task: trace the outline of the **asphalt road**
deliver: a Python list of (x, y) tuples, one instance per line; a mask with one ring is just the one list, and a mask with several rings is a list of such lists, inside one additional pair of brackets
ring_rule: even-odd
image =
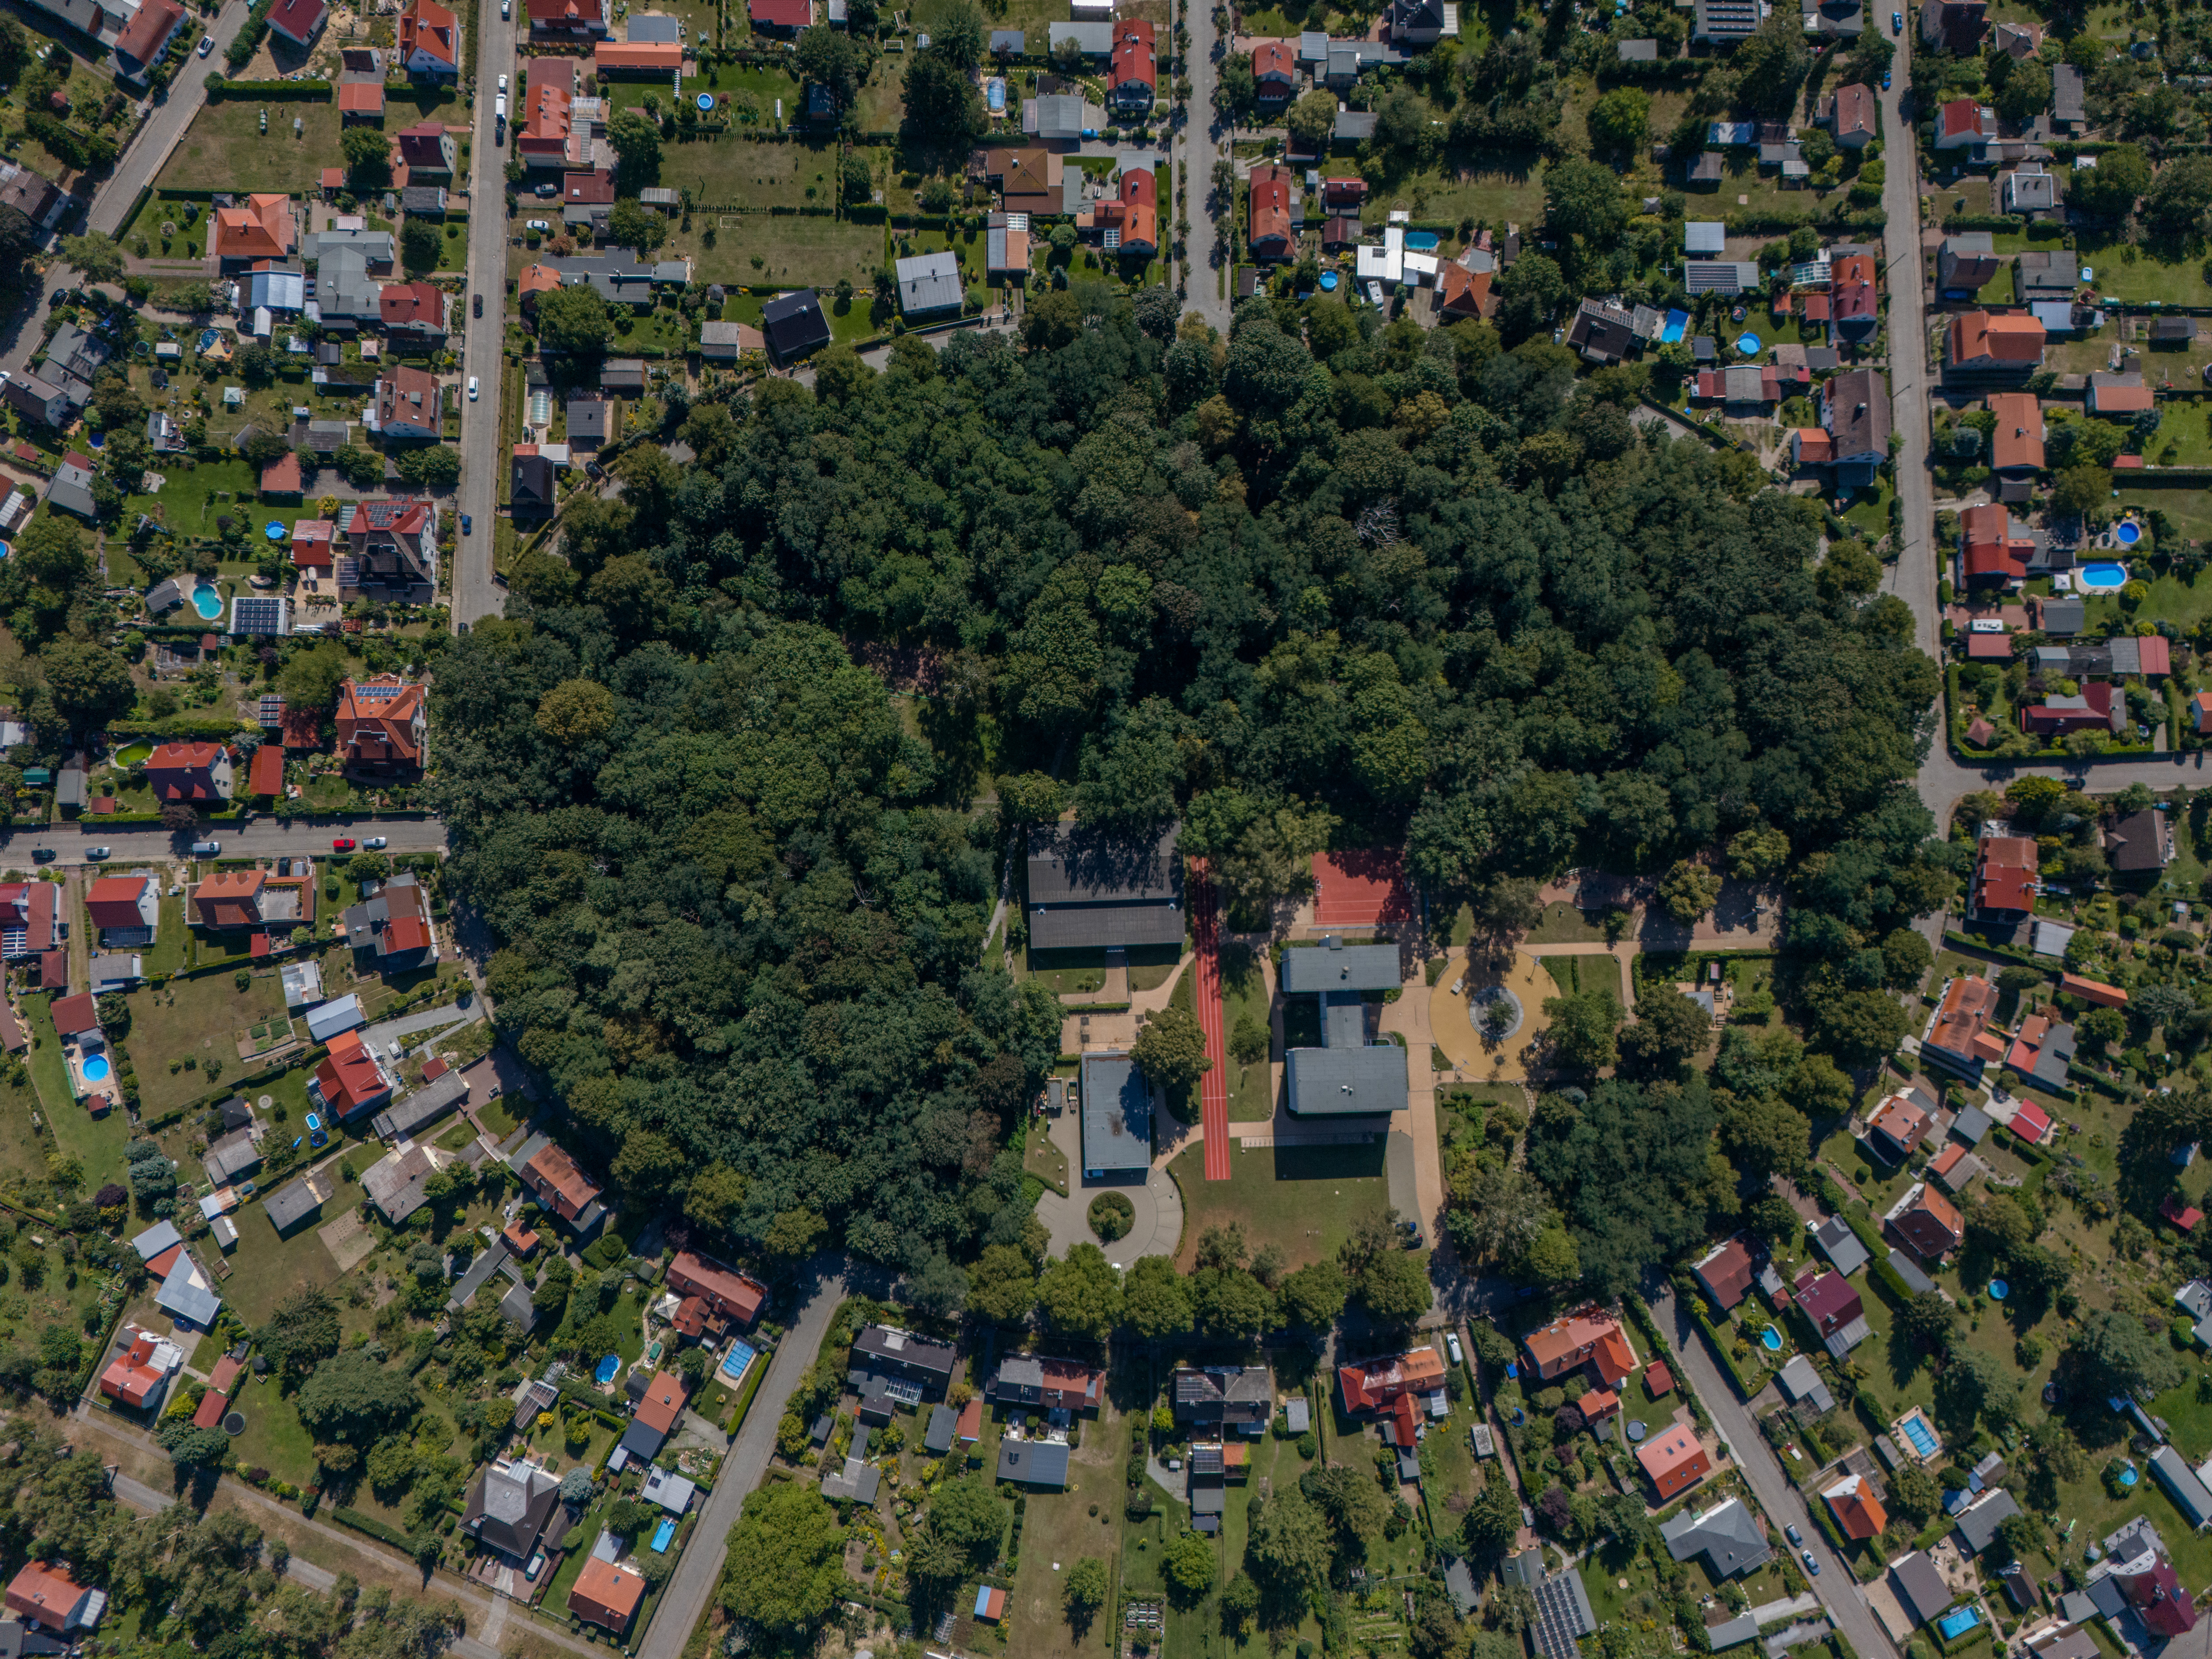
[(1220, 55), (1225, 49), (1218, 37), (1211, 0), (1182, 0), (1182, 14), (1188, 23), (1190, 46), (1186, 72), (1192, 88), (1181, 132), (1181, 152), (1186, 172), (1186, 210), (1192, 228), (1186, 254), (1187, 289), (1184, 306), (1226, 336), (1232, 306), (1223, 284), (1229, 265), (1228, 242), (1236, 217), (1232, 212), (1218, 220), (1207, 207), (1214, 162), (1225, 154), (1225, 128), (1212, 107)]
[(1655, 1321), (1671, 1344), (1768, 1518), (1776, 1525), (1796, 1524), (1822, 1566), (1821, 1573), (1808, 1581), (1832, 1620), (1862, 1659), (1894, 1659), (1897, 1649), (1859, 1592), (1849, 1567), (1835, 1557), (1811, 1518), (1801, 1495), (1785, 1477), (1729, 1382), (1722, 1376), (1686, 1316), (1679, 1315), (1671, 1291), (1650, 1303)]
[(17, 867), (30, 861), (33, 849), (48, 848), (57, 854), (49, 863), (60, 867), (96, 863), (86, 855), (90, 848), (107, 847), (115, 862), (185, 856), (196, 838), (219, 842), (224, 857), (310, 856), (331, 853), (331, 840), (349, 836), (358, 842), (382, 836), (392, 853), (446, 852), (448, 842), (443, 821), (430, 819), (351, 823), (336, 817), (284, 823), (272, 818), (241, 827), (226, 824), (208, 825), (191, 834), (172, 832), (158, 825), (117, 826), (90, 819), (0, 836), (0, 858)]
[[(492, 579), (500, 470), (505, 464), (500, 440), (505, 277), (508, 239), (507, 165), (513, 154), (514, 117), (520, 113), (514, 21), (500, 19), (496, 6), (479, 7), (477, 26), (483, 31), (479, 51), (468, 237), (468, 292), (462, 374), (477, 380), (481, 395), (476, 402), (463, 401), (460, 444), (462, 471), (457, 507), (472, 521), (471, 533), (458, 537), (453, 568), (452, 617), (457, 626), (502, 614), (505, 593)], [(496, 89), (500, 75), (510, 76), (507, 143), (495, 143)], [(482, 296), (485, 313), (480, 320), (474, 315), (474, 296)]]
[[(168, 91), (166, 101), (157, 104), (118, 162), (111, 176), (99, 185), (94, 205), (82, 224), (64, 219), (62, 234), (88, 229), (113, 235), (118, 230), (142, 189), (152, 181), (205, 100), (204, 77), (208, 64), (217, 64), (246, 21), (250, 8), (240, 0), (229, 0), (209, 27), (216, 43), (208, 58), (191, 58)], [(15, 373), (23, 368), (44, 337), (44, 322), (56, 295), (77, 285), (77, 275), (56, 257), (50, 259), (40, 298), (31, 307), (16, 312), (5, 324), (0, 344), (0, 367)]]
[(729, 1530), (737, 1520), (746, 1496), (760, 1483), (774, 1450), (778, 1426), (801, 1375), (811, 1366), (848, 1288), (841, 1273), (834, 1272), (817, 1280), (810, 1297), (775, 1349), (768, 1372), (701, 1513), (700, 1521), (668, 1583), (639, 1650), (638, 1659), (678, 1659), (708, 1605), (720, 1577)]
[[(1902, 509), (1899, 556), (1890, 568), (1889, 586), (1913, 609), (1919, 647), (1941, 661), (1932, 480), (1925, 465), (1930, 432), (1923, 258), (1917, 232), (1887, 237), (1889, 357), (1893, 405), (1893, 431), (1900, 441), (1896, 468), (1897, 493)], [(1917, 228), (1919, 223), (1919, 168), (1914, 154), (1915, 130), (1904, 111), (1912, 42), (1909, 27), (1896, 45), (1890, 91), (1878, 93), (1888, 166), (1884, 188), (1884, 209), (1890, 226)]]

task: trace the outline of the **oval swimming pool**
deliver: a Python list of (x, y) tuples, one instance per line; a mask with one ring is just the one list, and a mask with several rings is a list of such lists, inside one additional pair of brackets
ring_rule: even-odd
[(2117, 562), (2098, 562), (2083, 566), (2075, 574), (2077, 583), (2083, 588), (2095, 592), (2107, 592), (2118, 590), (2124, 585), (2126, 579), (2125, 567)]
[(212, 584), (202, 582), (194, 589), (193, 599), (194, 608), (204, 619), (212, 620), (220, 617), (223, 611), (220, 590)]
[(1403, 239), (1406, 250), (1418, 252), (1433, 252), (1440, 244), (1439, 234), (1428, 232), (1407, 232)]

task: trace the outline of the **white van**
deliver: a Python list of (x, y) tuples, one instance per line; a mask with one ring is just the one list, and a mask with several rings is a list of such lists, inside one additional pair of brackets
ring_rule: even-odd
[(222, 842), (215, 841), (194, 842), (191, 849), (191, 854), (196, 857), (216, 856), (222, 853)]

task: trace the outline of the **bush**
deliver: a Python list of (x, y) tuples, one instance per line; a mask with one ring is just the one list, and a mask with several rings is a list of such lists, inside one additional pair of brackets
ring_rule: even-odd
[(1111, 1243), (1126, 1236), (1134, 1224), (1134, 1206), (1126, 1195), (1117, 1192), (1104, 1192), (1093, 1200), (1089, 1209), (1089, 1224), (1095, 1235), (1103, 1241)]

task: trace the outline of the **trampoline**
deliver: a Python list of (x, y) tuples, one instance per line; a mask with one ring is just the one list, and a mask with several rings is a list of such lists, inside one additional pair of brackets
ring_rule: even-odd
[(1646, 1425), (1640, 1420), (1632, 1420), (1626, 1426), (1626, 1437), (1632, 1443), (1639, 1443), (1645, 1437), (1647, 1431)]
[(89, 1082), (100, 1082), (109, 1077), (111, 1068), (109, 1060), (105, 1056), (94, 1055), (87, 1058), (82, 1061), (81, 1069), (85, 1079)]
[(595, 1380), (599, 1387), (604, 1388), (614, 1380), (621, 1370), (622, 1363), (618, 1354), (608, 1354), (602, 1358), (595, 1370)]
[(222, 1418), (222, 1427), (226, 1435), (234, 1437), (242, 1434), (247, 1425), (246, 1418), (241, 1413), (232, 1410)]
[(2114, 532), (2116, 539), (2124, 546), (2132, 547), (2141, 540), (2142, 526), (2132, 519), (2124, 520), (2117, 526)]
[(212, 583), (202, 582), (196, 586), (193, 594), (193, 608), (203, 619), (210, 620), (219, 618), (222, 613), (222, 604), (220, 590)]
[(2006, 1281), (2001, 1279), (1993, 1279), (1988, 1287), (1988, 1294), (1992, 1301), (2000, 1301), (2004, 1300), (2008, 1293), (2008, 1286)]
[(2126, 580), (2125, 568), (2119, 563), (2106, 562), (2084, 565), (2075, 574), (2076, 580), (2083, 588), (2094, 592), (2112, 592), (2123, 586)]

